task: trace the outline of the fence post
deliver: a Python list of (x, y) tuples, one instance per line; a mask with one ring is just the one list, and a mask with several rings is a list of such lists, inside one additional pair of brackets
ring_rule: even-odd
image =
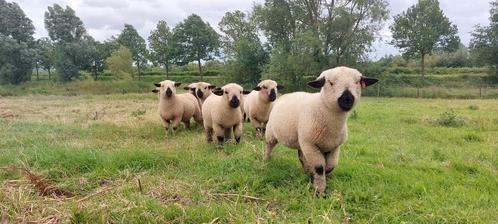
[(380, 97), (380, 82), (377, 86), (377, 97)]
[(479, 88), (479, 98), (483, 99), (482, 98), (482, 84)]

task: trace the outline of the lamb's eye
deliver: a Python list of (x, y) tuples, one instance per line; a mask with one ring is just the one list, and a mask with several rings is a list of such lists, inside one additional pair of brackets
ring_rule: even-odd
[(225, 94), (228, 94), (227, 90), (226, 92), (225, 90)]
[(203, 88), (207, 90), (208, 87)]
[(242, 92), (241, 90), (240, 94), (244, 93)]
[(267, 87), (265, 86), (261, 87), (264, 89), (267, 89)]
[(358, 81), (357, 80), (356, 85), (359, 85), (360, 83), (360, 81)]
[(332, 87), (334, 84), (333, 83), (329, 81), (329, 83)]

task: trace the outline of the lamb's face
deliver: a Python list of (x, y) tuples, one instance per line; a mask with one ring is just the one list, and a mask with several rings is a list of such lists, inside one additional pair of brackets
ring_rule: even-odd
[(346, 112), (351, 110), (356, 105), (360, 98), (361, 94), (361, 88), (371, 85), (377, 82), (377, 79), (365, 77), (355, 69), (344, 67), (338, 67), (336, 68), (327, 70), (321, 73), (317, 80), (307, 83), (311, 86), (317, 88), (321, 88), (321, 97), (328, 108), (335, 108)]
[(268, 100), (266, 101), (272, 102), (276, 100), (278, 92), (278, 90), (283, 88), (283, 86), (276, 84), (278, 83), (272, 80), (262, 80), (254, 89), (254, 90), (259, 91), (260, 96), (263, 97), (263, 100)]
[(215, 89), (212, 93), (217, 95), (222, 96), (224, 101), (227, 102), (227, 105), (232, 108), (237, 108), (240, 106), (241, 102), (243, 99), (243, 94), (247, 94), (248, 92), (243, 90), (241, 86), (237, 84), (232, 83), (224, 86), (220, 88)]
[(201, 99), (205, 99), (212, 93), (211, 91), (217, 86), (204, 82), (196, 82), (198, 83), (193, 83), (184, 88), (187, 90), (195, 96)]
[(176, 94), (176, 87), (180, 86), (181, 84), (181, 83), (168, 80), (166, 80), (159, 83), (155, 83), (156, 89), (158, 89), (160, 96), (165, 97), (170, 97)]

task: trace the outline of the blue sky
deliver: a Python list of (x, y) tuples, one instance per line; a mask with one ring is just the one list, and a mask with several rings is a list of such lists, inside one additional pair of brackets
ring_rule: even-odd
[[(159, 20), (165, 20), (171, 27), (192, 13), (198, 14), (215, 28), (225, 12), (235, 10), (250, 11), (255, 2), (263, 2), (263, 0), (249, 1), (222, 0), (99, 0), (15, 0), (32, 20), (36, 28), (35, 38), (48, 36), (43, 23), (44, 13), (49, 5), (56, 3), (72, 7), (83, 21), (89, 33), (97, 40), (104, 40), (119, 33), (125, 22), (133, 25), (145, 39)], [(440, 0), (442, 10), (459, 29), (459, 34), (464, 44), (468, 45), (471, 37), (470, 33), (476, 24), (488, 25), (489, 9), (489, 0)], [(388, 54), (395, 54), (399, 52), (388, 43), (392, 37), (388, 27), (392, 22), (392, 16), (400, 13), (416, 2), (416, 0), (388, 0), (390, 5), (391, 17), (379, 34), (379, 40), (374, 44), (375, 52), (370, 55), (374, 58), (378, 58)]]

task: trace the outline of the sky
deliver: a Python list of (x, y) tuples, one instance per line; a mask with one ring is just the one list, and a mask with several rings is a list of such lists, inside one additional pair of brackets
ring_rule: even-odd
[[(245, 1), (239, 0), (15, 0), (33, 22), (36, 29), (35, 34), (36, 38), (48, 36), (44, 26), (43, 18), (48, 6), (56, 3), (62, 6), (68, 5), (75, 10), (77, 16), (81, 18), (89, 34), (97, 40), (102, 41), (107, 39), (113, 35), (118, 35), (123, 28), (125, 23), (132, 24), (145, 40), (159, 20), (165, 20), (171, 28), (192, 13), (198, 14), (206, 21), (217, 30), (217, 25), (226, 11), (240, 10), (246, 12), (250, 12), (254, 4), (263, 2), (265, 0), (249, 0)], [(476, 24), (487, 25), (489, 14), (489, 0), (440, 0), (441, 8), (450, 21), (458, 26), (459, 34), (463, 44), (468, 45), (471, 38), (470, 33)], [(389, 20), (384, 24), (384, 28), (379, 33), (379, 39), (374, 45), (374, 52), (370, 54), (372, 58), (379, 58), (385, 55), (399, 53), (394, 47), (388, 44), (391, 39), (389, 28), (393, 16), (402, 12), (415, 3), (418, 0), (388, 0), (391, 15)]]

